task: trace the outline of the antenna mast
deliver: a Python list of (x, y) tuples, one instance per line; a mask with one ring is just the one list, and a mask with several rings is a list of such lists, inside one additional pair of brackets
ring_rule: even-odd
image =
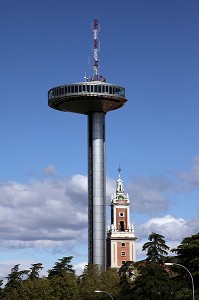
[(99, 49), (98, 34), (99, 30), (98, 29), (98, 19), (94, 19), (93, 24), (94, 40), (94, 61), (93, 66), (94, 72), (94, 76), (93, 80), (96, 81), (98, 81), (99, 71)]

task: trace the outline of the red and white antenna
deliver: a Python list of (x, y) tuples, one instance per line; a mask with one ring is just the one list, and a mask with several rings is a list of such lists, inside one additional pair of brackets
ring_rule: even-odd
[(98, 27), (99, 29), (98, 19), (94, 19), (93, 24), (94, 40), (94, 61), (93, 66), (94, 72), (94, 76), (93, 80), (96, 81), (98, 80), (99, 74), (99, 47), (98, 34), (99, 30)]

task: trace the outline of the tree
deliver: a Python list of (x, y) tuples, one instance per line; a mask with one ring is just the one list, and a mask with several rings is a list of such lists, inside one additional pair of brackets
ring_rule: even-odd
[(37, 264), (32, 264), (32, 267), (29, 269), (31, 270), (28, 277), (30, 280), (37, 279), (39, 278), (39, 272), (42, 268), (43, 269), (42, 263), (35, 263)]
[(121, 266), (119, 270), (120, 284), (121, 289), (120, 296), (121, 299), (131, 299), (131, 292), (133, 281), (135, 278), (137, 271), (135, 266), (135, 262), (131, 261), (127, 261)]
[[(172, 252), (174, 252), (177, 254), (176, 259), (176, 263), (178, 263), (182, 265), (188, 269), (191, 274), (193, 278), (195, 290), (195, 299), (199, 299), (199, 233), (197, 233), (197, 234), (184, 238), (181, 243), (176, 249), (172, 249)], [(192, 293), (192, 284), (190, 276), (186, 270), (182, 267), (174, 265), (171, 269), (173, 272), (177, 273), (176, 277), (176, 281), (178, 281), (177, 298), (178, 299), (185, 299), (189, 297)]]
[(3, 286), (3, 280), (0, 280), (0, 299), (2, 299), (3, 291), (2, 284)]
[(136, 271), (135, 262), (131, 261), (127, 261), (120, 267), (119, 272), (120, 279), (121, 277), (125, 278), (127, 277), (130, 278), (135, 277), (136, 273)]
[(138, 275), (135, 280), (134, 283), (131, 294), (131, 299), (137, 299), (141, 300), (148, 299), (152, 300), (161, 299), (168, 299), (166, 300), (172, 299), (171, 288), (170, 280), (168, 272), (165, 270), (164, 266), (156, 262), (142, 262), (138, 267)]
[[(196, 287), (199, 287), (199, 233), (196, 234), (191, 236), (192, 237), (187, 237), (183, 239), (181, 243), (176, 249), (172, 249), (172, 252), (176, 252), (177, 254), (178, 262), (188, 268), (194, 278), (194, 280)], [(185, 276), (189, 275), (185, 272), (184, 271)], [(183, 271), (185, 270), (180, 270)]]
[(11, 273), (7, 275), (7, 282), (4, 289), (2, 293), (3, 295), (3, 299), (10, 299), (8, 300), (17, 299), (21, 299), (16, 297), (19, 291), (20, 293), (20, 284), (23, 280), (27, 278), (28, 270), (25, 270), (19, 271), (19, 264), (17, 264), (11, 269)]
[[(121, 291), (120, 280), (118, 272), (118, 270), (113, 268), (111, 270), (111, 268), (104, 271), (101, 274), (101, 280), (100, 289), (103, 290), (107, 291), (112, 295), (114, 299), (118, 299), (118, 295), (119, 295)], [(98, 289), (97, 285), (96, 288), (97, 289)]]
[(119, 281), (119, 277), (118, 273), (116, 269), (108, 269), (107, 271), (103, 271), (103, 269), (98, 265), (89, 264), (85, 266), (84, 271), (82, 275), (79, 279), (79, 287), (82, 299), (83, 300), (94, 300), (99, 299), (103, 296), (104, 298), (108, 295), (95, 294), (95, 290), (100, 290), (109, 292), (116, 300), (120, 291)]
[(70, 256), (68, 257), (64, 257), (57, 262), (56, 262), (54, 267), (50, 270), (48, 272), (48, 277), (50, 278), (55, 275), (62, 276), (66, 273), (70, 273), (74, 274), (75, 272), (73, 268), (73, 264), (72, 266), (71, 261), (73, 257), (74, 256)]
[(70, 257), (64, 257), (56, 262), (54, 267), (50, 270), (48, 272), (48, 279), (50, 279), (50, 283), (52, 290), (52, 299), (56, 299), (56, 300), (60, 299), (71, 300), (79, 299), (79, 293), (77, 289), (77, 279), (72, 263), (71, 265), (72, 256), (68, 256)]
[[(8, 296), (2, 299), (11, 300), (11, 299), (15, 300), (19, 300), (17, 299), (24, 300), (42, 300), (46, 299), (51, 300), (55, 300), (53, 296), (53, 287), (51, 287), (50, 280), (49, 280), (45, 278), (38, 278), (33, 280), (29, 279), (20, 282), (19, 288), (13, 293), (5, 296)], [(58, 298), (56, 298), (56, 300), (58, 300)]]
[(11, 273), (7, 275), (8, 282), (7, 280), (6, 287), (9, 288), (17, 288), (19, 284), (19, 283), (25, 278), (23, 277), (27, 275), (29, 271), (27, 270), (25, 270), (19, 271), (19, 264), (15, 265), (14, 266), (11, 270)]
[(49, 283), (50, 281), (51, 291), (52, 289), (51, 295), (52, 299), (56, 299), (56, 300), (60, 299), (61, 300), (80, 300), (80, 293), (77, 284), (77, 275), (76, 277), (75, 273), (70, 273), (64, 272), (66, 273), (62, 273), (62, 275), (55, 275), (50, 278)]
[(170, 249), (169, 248), (166, 244), (165, 239), (164, 241), (164, 236), (161, 235), (156, 233), (151, 233), (153, 234), (150, 234), (148, 239), (149, 241), (144, 244), (142, 249), (143, 251), (147, 251), (147, 261), (155, 262), (159, 263), (163, 263), (165, 259), (165, 256), (169, 253), (166, 251)]
[(89, 264), (85, 266), (82, 276), (80, 278), (79, 285), (82, 297), (82, 299), (89, 300), (94, 299), (92, 300), (96, 299), (96, 295), (94, 291), (96, 290), (100, 290), (101, 282), (101, 276), (102, 270), (99, 265), (98, 265)]

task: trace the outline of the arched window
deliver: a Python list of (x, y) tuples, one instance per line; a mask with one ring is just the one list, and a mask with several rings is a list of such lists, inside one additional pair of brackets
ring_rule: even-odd
[(120, 221), (120, 231), (125, 231), (124, 228), (124, 222), (122, 221)]

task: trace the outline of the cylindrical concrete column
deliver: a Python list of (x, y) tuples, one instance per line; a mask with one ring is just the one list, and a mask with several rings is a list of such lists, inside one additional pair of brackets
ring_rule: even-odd
[(95, 264), (99, 265), (105, 269), (106, 265), (106, 224), (106, 189), (105, 166), (105, 113), (101, 112), (96, 112), (88, 114), (88, 196), (89, 200), (88, 207), (88, 228), (89, 254), (88, 252), (89, 259), (89, 263)]

